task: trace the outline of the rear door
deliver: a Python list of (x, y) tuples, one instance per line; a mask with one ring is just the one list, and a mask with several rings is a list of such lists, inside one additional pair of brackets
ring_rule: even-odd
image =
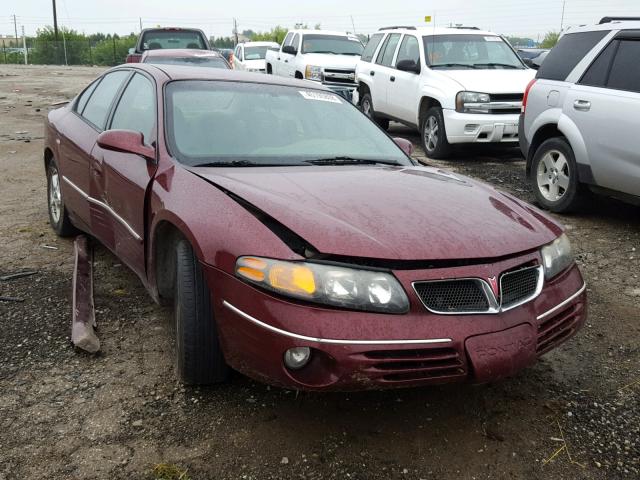
[[(417, 114), (419, 102), (419, 93), (420, 73), (401, 71), (396, 68), (390, 75), (390, 82), (388, 85), (388, 113), (394, 117), (417, 126)], [(411, 34), (405, 34), (402, 40), (395, 60), (394, 65), (403, 60), (409, 60), (414, 61), (417, 65), (421, 65), (420, 44), (417, 37)]]
[(373, 79), (371, 92), (374, 110), (379, 113), (391, 114), (388, 101), (388, 94), (390, 79), (395, 71), (392, 67), (396, 51), (401, 37), (401, 33), (391, 33), (386, 38), (376, 58), (375, 65), (376, 63), (375, 74)]
[(585, 72), (578, 84), (574, 85), (568, 92), (564, 107), (564, 111), (578, 127), (585, 142), (593, 175), (598, 185), (633, 195), (640, 195), (640, 157), (637, 138), (640, 131), (640, 64), (640, 32), (622, 32), (604, 49)]
[[(99, 220), (101, 226), (107, 224), (106, 232), (108, 244), (116, 254), (121, 259), (141, 277), (145, 276), (144, 242), (145, 236), (145, 202), (147, 189), (155, 173), (157, 165), (154, 159), (148, 159), (129, 153), (105, 150), (97, 146), (93, 149), (91, 193), (99, 202), (102, 214)], [(117, 100), (108, 128), (142, 132), (146, 145), (156, 146), (157, 124), (156, 88), (153, 80), (137, 71), (129, 80), (124, 90)]]

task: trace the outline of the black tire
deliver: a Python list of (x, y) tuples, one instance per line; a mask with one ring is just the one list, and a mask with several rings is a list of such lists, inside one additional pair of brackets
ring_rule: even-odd
[(220, 345), (216, 324), (211, 305), (211, 295), (200, 264), (195, 255), (190, 244), (185, 240), (180, 240), (176, 247), (176, 274), (174, 304), (176, 368), (179, 380), (185, 384), (194, 385), (213, 384), (225, 381), (229, 375), (229, 368), (226, 364)]
[(272, 68), (270, 64), (267, 64), (266, 67), (266, 73), (268, 74), (272, 74), (273, 72), (272, 73)]
[(74, 227), (70, 220), (65, 206), (61, 188), (62, 177), (59, 173), (57, 165), (53, 157), (47, 162), (47, 204), (50, 224), (55, 233), (61, 237), (69, 237), (79, 234), (78, 230)]
[(388, 130), (389, 126), (389, 120), (385, 118), (382, 118), (376, 115), (373, 105), (371, 94), (367, 91), (362, 97), (359, 102), (361, 111), (368, 117), (378, 124), (383, 130)]
[(420, 134), (421, 132), (421, 142), (426, 155), (431, 158), (438, 159), (443, 159), (449, 157), (452, 149), (447, 139), (444, 119), (441, 107), (431, 107), (426, 113), (421, 123)]
[(540, 206), (553, 212), (564, 213), (576, 210), (582, 205), (587, 196), (586, 188), (579, 183), (576, 161), (572, 148), (566, 139), (562, 137), (554, 137), (543, 142), (537, 149), (533, 158), (529, 174), (529, 182)]

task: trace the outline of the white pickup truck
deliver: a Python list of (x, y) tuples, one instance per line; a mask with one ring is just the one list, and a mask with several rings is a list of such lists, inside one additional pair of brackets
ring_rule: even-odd
[(526, 86), (535, 77), (535, 71), (527, 67), (509, 44), (500, 36), (494, 33), (473, 28), (439, 28), (392, 27), (381, 29), (371, 37), (357, 66), (357, 79), (359, 87), (359, 103), (362, 111), (385, 129), (392, 119), (420, 130), (424, 150), (430, 158), (445, 158), (451, 153), (450, 144), (467, 143), (508, 143), (517, 144), (519, 115)]
[(320, 82), (351, 101), (357, 85), (355, 81), (355, 68), (364, 47), (357, 37), (348, 33), (319, 30), (293, 30), (288, 32), (280, 48), (268, 50), (265, 57), (267, 74), (305, 79)]

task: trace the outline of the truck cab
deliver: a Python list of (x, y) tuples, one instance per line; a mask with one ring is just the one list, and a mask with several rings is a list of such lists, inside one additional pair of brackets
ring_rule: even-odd
[(281, 76), (304, 79), (320, 82), (351, 101), (357, 86), (355, 80), (355, 67), (364, 48), (359, 39), (354, 35), (344, 32), (340, 32), (317, 30), (293, 30), (288, 32), (284, 40), (278, 49), (266, 51), (266, 73)]

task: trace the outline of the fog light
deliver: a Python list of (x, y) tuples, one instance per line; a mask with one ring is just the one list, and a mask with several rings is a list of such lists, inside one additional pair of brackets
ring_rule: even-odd
[(311, 355), (311, 351), (309, 347), (294, 347), (286, 351), (284, 355), (284, 362), (287, 368), (294, 370), (300, 369), (305, 366), (308, 362)]

